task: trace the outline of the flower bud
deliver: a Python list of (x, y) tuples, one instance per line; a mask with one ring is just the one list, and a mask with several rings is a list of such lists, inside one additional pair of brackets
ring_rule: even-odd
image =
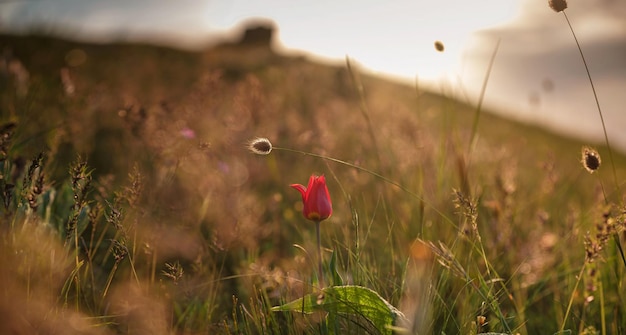
[(302, 196), (303, 206), (303, 215), (308, 219), (314, 221), (321, 221), (326, 219), (332, 215), (332, 204), (327, 186), (326, 187), (325, 177), (312, 175), (309, 180), (307, 187), (299, 184), (295, 184), (289, 185), (300, 192)]

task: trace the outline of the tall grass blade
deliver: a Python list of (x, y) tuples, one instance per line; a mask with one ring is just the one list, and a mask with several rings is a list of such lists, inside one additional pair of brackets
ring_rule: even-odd
[(471, 155), (471, 152), (477, 132), (477, 128), (479, 123), (479, 119), (482, 112), (482, 107), (487, 86), (489, 79), (495, 60), (499, 47), (501, 39), (498, 39), (495, 47), (492, 53), (486, 74), (481, 89), (479, 98), (473, 120), (472, 127), (471, 135), (469, 143), (468, 151)]

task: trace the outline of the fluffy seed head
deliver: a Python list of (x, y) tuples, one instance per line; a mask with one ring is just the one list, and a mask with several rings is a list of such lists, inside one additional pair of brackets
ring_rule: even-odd
[(590, 147), (584, 146), (581, 151), (582, 155), (581, 161), (585, 169), (590, 173), (594, 172), (600, 167), (601, 163), (601, 158), (598, 152), (594, 149)]
[(438, 40), (434, 42), (435, 49), (439, 52), (443, 52), (445, 48), (443, 43), (440, 41)]
[(258, 137), (249, 142), (248, 147), (249, 150), (254, 153), (260, 155), (268, 155), (272, 150), (272, 143), (266, 138), (262, 138)]
[(567, 7), (567, 1), (565, 0), (549, 0), (549, 5), (551, 9), (558, 13), (566, 9)]

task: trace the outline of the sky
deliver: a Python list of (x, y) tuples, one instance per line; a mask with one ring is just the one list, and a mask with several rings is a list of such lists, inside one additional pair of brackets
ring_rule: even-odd
[[(602, 126), (593, 94), (580, 54), (563, 13), (554, 13), (543, 0), (451, 0), (445, 1), (427, 0), (398, 1), (346, 0), (342, 1), (268, 0), (67, 0), (21, 1), (0, 1), (0, 31), (26, 32), (34, 27), (50, 33), (87, 41), (145, 41), (195, 50), (224, 38), (235, 38), (244, 23), (255, 18), (271, 20), (277, 28), (277, 47), (281, 52), (306, 54), (313, 59), (342, 65), (348, 56), (369, 72), (412, 84), (428, 85), (434, 91), (476, 104), (494, 49), (498, 46), (485, 94), (485, 105), (498, 113), (517, 120), (536, 124), (566, 135), (586, 139), (590, 144), (603, 142)], [(621, 0), (578, 1), (571, 1), (566, 12), (585, 55), (613, 147), (626, 152), (626, 111), (626, 2)], [(445, 52), (436, 52), (434, 41), (441, 41), (445, 46)]]

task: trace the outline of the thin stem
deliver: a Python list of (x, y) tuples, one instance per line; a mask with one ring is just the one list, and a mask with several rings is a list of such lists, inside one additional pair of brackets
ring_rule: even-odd
[(359, 97), (360, 103), (360, 110), (362, 115), (366, 122), (369, 135), (372, 141), (371, 145), (372, 145), (376, 154), (378, 169), (382, 168), (382, 161), (380, 156), (380, 152), (374, 130), (371, 120), (369, 116), (369, 110), (366, 102), (364, 93), (363, 86), (358, 76), (358, 72), (354, 70), (349, 57), (346, 57), (346, 61), (349, 74), (350, 73), (352, 82), (357, 93)]
[(622, 262), (626, 267), (626, 257), (622, 246), (620, 241), (619, 234), (617, 233), (613, 234), (614, 240), (620, 254)]
[(602, 335), (606, 335), (607, 333), (606, 320), (606, 314), (604, 298), (604, 291), (602, 283), (602, 280), (599, 280), (598, 287), (599, 285), (600, 305), (601, 326), (602, 331), (601, 332)]
[(316, 220), (316, 228), (317, 242), (318, 264), (318, 277), (320, 289), (324, 288), (325, 287), (323, 271), (323, 264), (321, 248), (320, 224), (321, 222), (320, 220)]
[(576, 291), (581, 280), (583, 276), (587, 263), (587, 261), (585, 261), (577, 277), (577, 279), (573, 290), (563, 319), (562, 322), (559, 333), (563, 333), (568, 318), (573, 304), (574, 298), (576, 295)]
[[(600, 118), (602, 126), (606, 144), (610, 159), (615, 186), (618, 191), (620, 190), (620, 186), (618, 181), (615, 164), (611, 147), (606, 128), (605, 123), (593, 81), (589, 71), (587, 63), (575, 33), (568, 17), (564, 10), (563, 14), (566, 20), (575, 41), (583, 62), (592, 90)], [(619, 238), (615, 238), (615, 242), (622, 257), (622, 261), (626, 266), (626, 261)], [(605, 195), (606, 200), (606, 193), (604, 192), (604, 188), (601, 189)]]
[(593, 93), (596, 105), (598, 110), (608, 151), (609, 151), (609, 156), (611, 163), (615, 184), (619, 191), (619, 185), (612, 151), (606, 128), (605, 123), (599, 102), (596, 91), (587, 63), (575, 33), (568, 17), (564, 10), (563, 14), (566, 20), (576, 44), (584, 65)]
[(480, 93), (479, 99), (477, 104), (477, 108), (474, 116), (472, 128), (471, 137), (469, 142), (468, 153), (471, 154), (471, 150), (473, 146), (476, 134), (483, 103), (486, 90), (490, 75), (500, 43), (500, 39), (498, 39), (497, 43), (493, 51), (483, 83)]

